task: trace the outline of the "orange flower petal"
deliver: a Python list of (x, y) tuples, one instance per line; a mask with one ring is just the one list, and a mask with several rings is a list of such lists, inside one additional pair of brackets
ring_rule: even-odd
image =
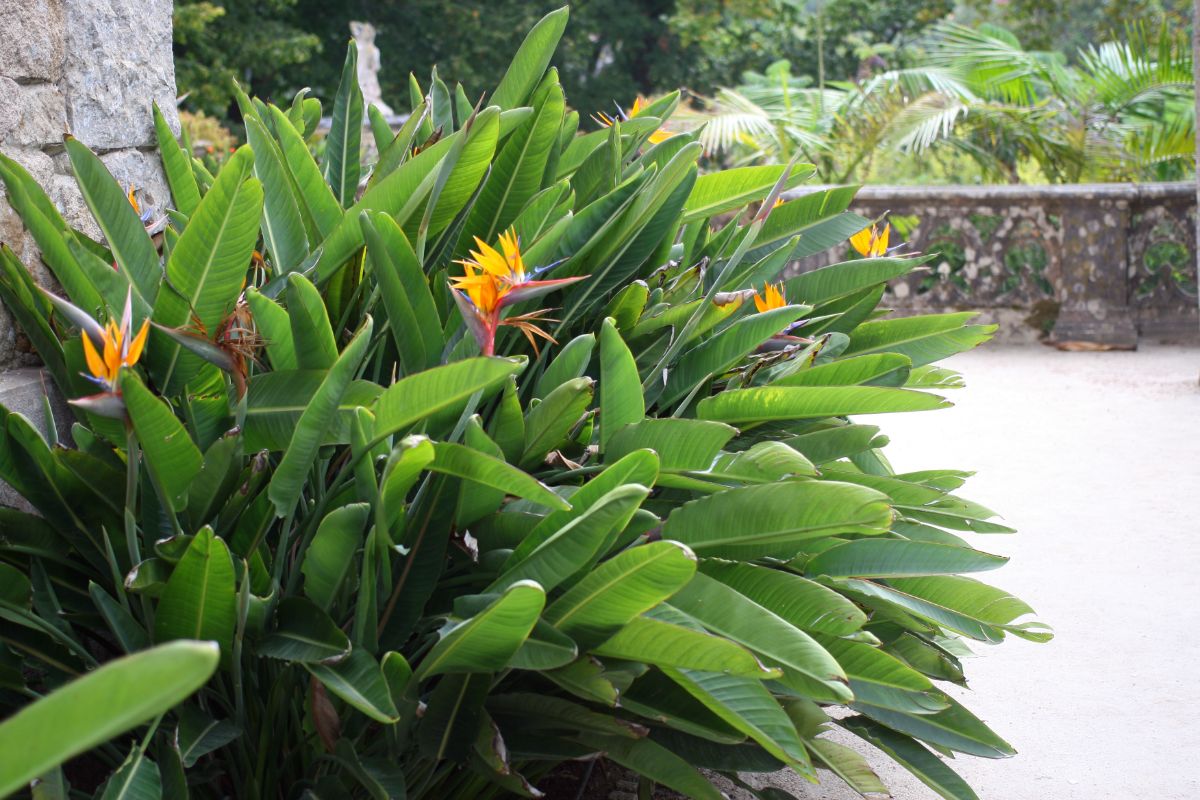
[(149, 321), (147, 318), (143, 323), (138, 333), (132, 341), (127, 355), (124, 361), (125, 365), (132, 367), (137, 363), (143, 351), (147, 337), (149, 328)]
[(94, 377), (106, 380), (108, 379), (108, 372), (105, 363), (88, 337), (85, 332), (83, 336), (83, 348), (88, 368)]

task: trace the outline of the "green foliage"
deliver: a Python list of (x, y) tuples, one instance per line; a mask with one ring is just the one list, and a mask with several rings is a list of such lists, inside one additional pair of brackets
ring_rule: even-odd
[[(2, 412), (0, 475), (38, 511), (0, 514), (0, 748), (33, 754), (0, 767), (0, 792), (35, 779), (109, 797), (329, 796), (410, 798), (536, 796), (531, 786), (562, 760), (600, 754), (690, 797), (718, 797), (697, 764), (723, 772), (788, 767), (813, 780), (820, 764), (863, 792), (881, 783), (855, 752), (825, 740), (826, 706), (846, 707), (837, 724), (882, 749), (945, 797), (974, 795), (929, 749), (1000, 758), (1011, 747), (937, 687), (962, 680), (963, 639), (1048, 638), (1023, 601), (966, 576), (1004, 563), (965, 540), (969, 534), (1009, 532), (988, 509), (954, 494), (967, 474), (949, 470), (894, 475), (876, 428), (850, 421), (859, 415), (940, 408), (956, 376), (925, 365), (983, 342), (992, 331), (963, 314), (895, 319), (854, 309), (921, 259), (862, 259), (787, 280), (783, 304), (759, 312), (752, 287), (775, 278), (793, 254), (836, 245), (868, 223), (845, 210), (853, 191), (835, 188), (775, 206), (772, 200), (811, 168), (765, 167), (697, 175), (701, 148), (688, 137), (657, 137), (674, 97), (601, 135), (578, 135), (550, 61), (566, 23), (565, 9), (543, 19), (480, 108), (453, 107), (436, 81), (410, 129), (385, 147), (375, 172), (352, 157), (362, 100), (348, 79), (333, 104), (345, 144), (315, 159), (305, 98), (286, 109), (243, 97), (250, 138), (209, 181), (160, 124), (160, 147), (178, 208), (162, 254), (97, 158), (75, 141), (67, 152), (107, 243), (81, 242), (22, 169), (1, 161), (0, 177), (68, 296), (47, 299), (9, 250), (0, 251), (0, 293), (78, 412), (71, 450), (41, 436), (23, 416)], [(430, 118), (440, 118), (441, 140), (424, 145)], [(82, 752), (86, 769), (58, 765)]]

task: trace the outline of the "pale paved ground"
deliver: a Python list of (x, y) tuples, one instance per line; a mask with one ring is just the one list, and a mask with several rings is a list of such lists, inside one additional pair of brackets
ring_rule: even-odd
[[(1013, 557), (1012, 563), (984, 578), (1026, 599), (1056, 631), (1056, 640), (1041, 646), (1013, 639), (964, 664), (972, 690), (955, 694), (1017, 748), (1019, 756), (998, 762), (962, 756), (952, 763), (985, 800), (1166, 800), (1200, 797), (1200, 387), (1200, 349), (1153, 347), (1134, 353), (1062, 353), (1049, 348), (989, 346), (946, 362), (964, 374), (968, 388), (947, 394), (957, 405), (951, 410), (878, 418), (892, 442), (886, 451), (899, 471), (953, 466), (978, 471), (960, 493), (1000, 512), (1018, 535), (975, 537), (980, 548)], [(897, 800), (921, 800), (936, 796), (913, 778), (880, 767)], [(858, 796), (831, 786), (799, 796), (835, 800)]]

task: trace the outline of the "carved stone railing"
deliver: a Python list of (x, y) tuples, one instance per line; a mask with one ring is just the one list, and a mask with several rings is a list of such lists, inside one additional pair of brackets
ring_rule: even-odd
[[(1001, 323), (1001, 336), (1010, 340), (1032, 340), (1047, 335), (1058, 341), (1081, 340), (1124, 346), (1136, 344), (1139, 336), (1149, 340), (1200, 341), (1200, 315), (1197, 310), (1196, 187), (1191, 183), (935, 187), (919, 186), (867, 186), (861, 190), (851, 209), (871, 219), (886, 215), (892, 226), (892, 243), (905, 242), (907, 252), (937, 253), (926, 269), (893, 283), (885, 300), (902, 313), (917, 313), (956, 309), (978, 309), (983, 320)], [(808, 259), (793, 267), (801, 272), (842, 258), (845, 250)]]

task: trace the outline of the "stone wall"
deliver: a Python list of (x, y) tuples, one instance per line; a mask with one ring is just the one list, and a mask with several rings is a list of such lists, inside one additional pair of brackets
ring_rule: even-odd
[[(954, 309), (978, 309), (985, 321), (999, 322), (1004, 339), (1031, 341), (1048, 335), (1057, 341), (1080, 340), (1128, 346), (1139, 340), (1200, 341), (1200, 315), (1197, 310), (1196, 189), (1192, 183), (1039, 186), (931, 187), (863, 187), (851, 209), (871, 219), (886, 215), (893, 227), (891, 243), (906, 242), (908, 252), (937, 253), (926, 269), (894, 283), (885, 302), (906, 313), (926, 313)], [(812, 258), (793, 267), (798, 270), (811, 269), (847, 255), (844, 251)]]
[[(126, 188), (137, 187), (139, 200), (153, 208), (164, 208), (170, 198), (154, 149), (152, 102), (157, 102), (171, 126), (177, 131), (172, 35), (172, 0), (0, 0), (0, 151), (22, 164), (42, 185), (70, 223), (93, 236), (100, 236), (73, 179), (61, 140), (70, 132), (100, 155), (107, 167)], [(0, 184), (0, 241), (8, 245), (44, 280), (48, 278), (37, 257), (36, 249), (14, 212), (4, 203), (4, 190)], [(29, 361), (28, 350), (4, 311), (0, 310), (0, 369)]]

